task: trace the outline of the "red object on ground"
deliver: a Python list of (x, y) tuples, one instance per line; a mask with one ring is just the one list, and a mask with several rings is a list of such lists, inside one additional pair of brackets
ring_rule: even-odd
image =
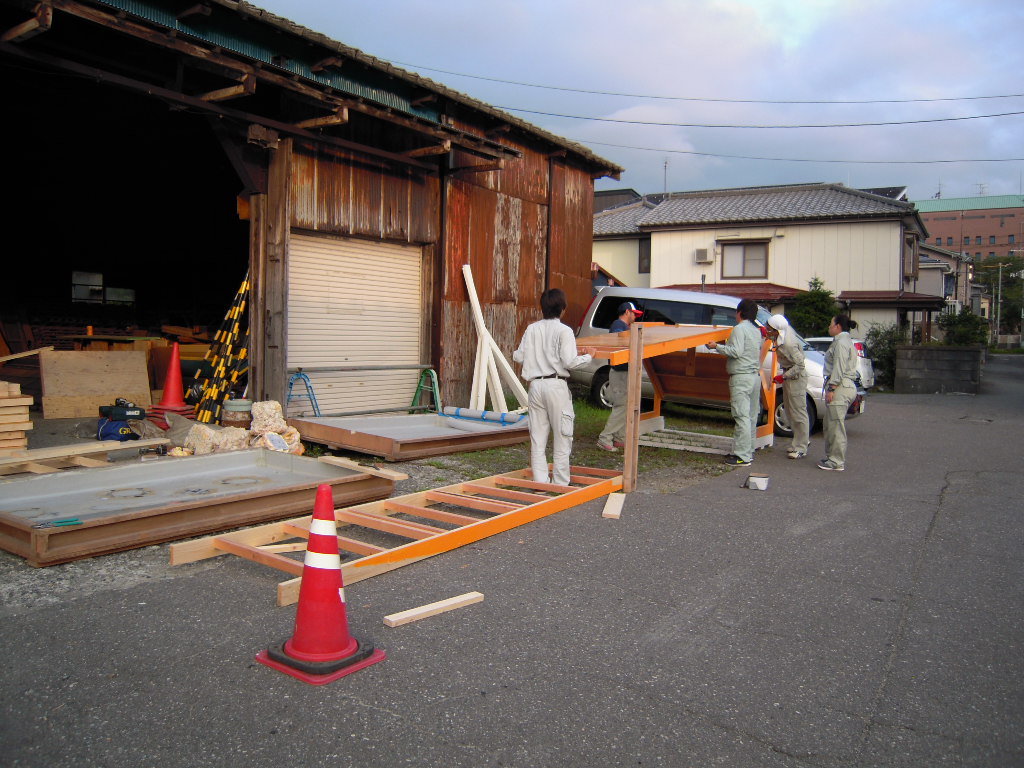
[(163, 429), (167, 429), (169, 426), (163, 414), (168, 412), (172, 412), (187, 418), (194, 419), (195, 415), (194, 407), (184, 403), (179, 344), (174, 342), (165, 380), (162, 398), (159, 404), (149, 408), (149, 419)]
[(257, 661), (310, 684), (319, 685), (328, 683), (385, 659), (384, 651), (358, 642), (349, 632), (331, 487), (323, 483), (318, 487), (306, 553), (293, 635), (279, 647), (272, 647), (256, 655)]

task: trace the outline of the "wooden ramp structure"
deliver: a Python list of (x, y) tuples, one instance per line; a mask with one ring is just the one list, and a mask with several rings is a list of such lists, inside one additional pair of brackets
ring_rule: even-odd
[[(335, 509), (335, 517), (339, 528), (338, 543), (343, 556), (342, 571), (344, 583), (348, 585), (480, 540), (622, 489), (622, 477), (620, 471), (572, 466), (569, 486), (532, 481), (530, 470), (525, 469), (361, 505)], [(170, 546), (171, 565), (179, 565), (229, 553), (281, 570), (296, 577), (278, 584), (277, 605), (288, 605), (297, 601), (303, 568), (303, 557), (308, 539), (311, 515)]]
[[(691, 433), (661, 429), (657, 438), (641, 440), (641, 421), (660, 418), (661, 403), (666, 395), (729, 402), (729, 379), (723, 355), (711, 352), (698, 353), (698, 348), (712, 341), (725, 342), (733, 329), (728, 326), (674, 325), (636, 322), (627, 331), (577, 338), (577, 348), (590, 347), (595, 349), (594, 357), (606, 359), (613, 365), (641, 360), (655, 391), (653, 411), (641, 413), (641, 366), (631, 364), (629, 369), (624, 467), (624, 491), (629, 492), (635, 489), (638, 444), (725, 453), (729, 449), (713, 445), (702, 435), (698, 441)], [(771, 341), (765, 338), (760, 350), (761, 401), (768, 414), (774, 413), (776, 392), (773, 380), (777, 365)], [(773, 425), (770, 417), (768, 423), (757, 428), (757, 447), (771, 446), (773, 439)], [(764, 364), (769, 353), (772, 357), (767, 369)]]

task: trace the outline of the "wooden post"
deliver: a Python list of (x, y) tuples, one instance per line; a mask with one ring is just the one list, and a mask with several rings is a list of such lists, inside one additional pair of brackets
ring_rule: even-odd
[(642, 361), (643, 345), (643, 326), (634, 322), (630, 327), (629, 336), (629, 360), (627, 392), (627, 410), (625, 432), (623, 487), (625, 493), (631, 492), (636, 488), (641, 396), (641, 377), (644, 366)]

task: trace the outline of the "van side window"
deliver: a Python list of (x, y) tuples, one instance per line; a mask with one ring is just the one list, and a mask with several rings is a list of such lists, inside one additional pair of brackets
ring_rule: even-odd
[(736, 317), (736, 310), (723, 307), (714, 307), (711, 319), (710, 324), (722, 326), (734, 326), (737, 324)]
[(649, 300), (645, 307), (645, 313), (642, 319), (646, 322), (662, 322), (670, 324), (706, 324), (710, 311), (710, 307), (693, 303), (658, 300)]

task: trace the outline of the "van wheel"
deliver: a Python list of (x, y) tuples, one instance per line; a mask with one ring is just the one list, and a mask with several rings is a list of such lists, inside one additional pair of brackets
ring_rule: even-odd
[(608, 389), (609, 369), (606, 367), (597, 371), (593, 376), (590, 393), (590, 402), (594, 405), (601, 408), (611, 409), (612, 405), (608, 399)]

